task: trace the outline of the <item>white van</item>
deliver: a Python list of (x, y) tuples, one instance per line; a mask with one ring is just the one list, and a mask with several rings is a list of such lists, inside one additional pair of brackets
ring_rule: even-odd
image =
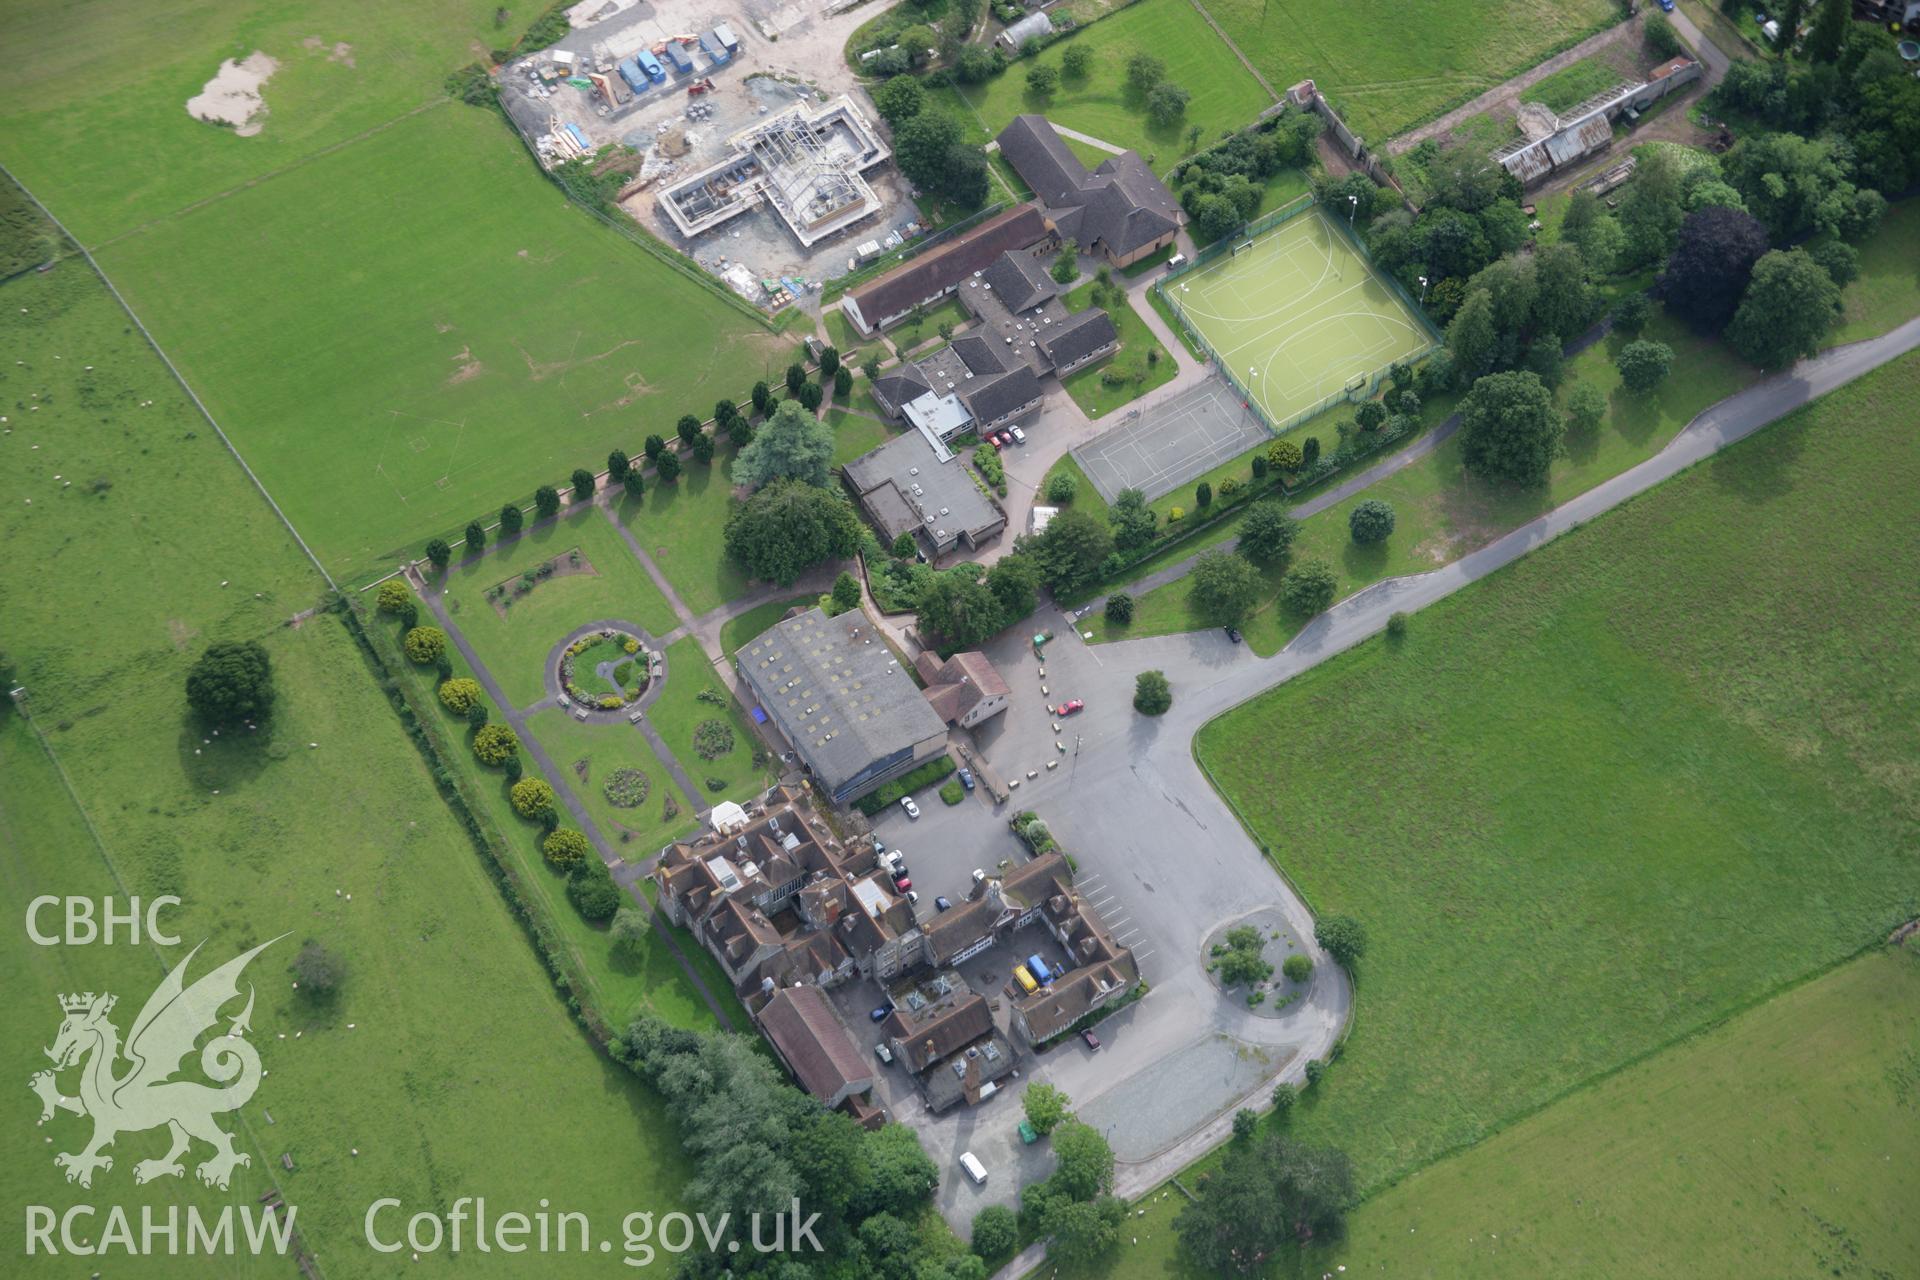
[(1186, 256), (1182, 253), (1176, 253), (1167, 260), (1164, 268), (1169, 272), (1176, 270), (1186, 263)]
[(970, 1179), (977, 1185), (983, 1185), (987, 1180), (987, 1172), (984, 1167), (974, 1154), (970, 1152), (963, 1152), (959, 1158), (959, 1163)]

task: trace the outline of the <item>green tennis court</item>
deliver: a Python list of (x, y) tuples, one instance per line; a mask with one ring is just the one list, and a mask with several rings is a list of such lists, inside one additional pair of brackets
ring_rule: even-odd
[(1218, 258), (1167, 283), (1165, 295), (1272, 424), (1279, 425), (1343, 393), (1357, 379), (1368, 382), (1385, 368), (1426, 351), (1434, 342), (1421, 320), (1316, 207)]

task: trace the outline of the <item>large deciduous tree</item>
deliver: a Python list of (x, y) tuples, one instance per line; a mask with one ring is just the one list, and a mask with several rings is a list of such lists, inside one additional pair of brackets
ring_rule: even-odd
[(1234, 626), (1244, 620), (1257, 598), (1260, 586), (1259, 575), (1247, 558), (1217, 550), (1202, 555), (1191, 570), (1190, 599), (1201, 617), (1215, 626)]
[(1211, 1275), (1250, 1275), (1264, 1271), (1270, 1258), (1289, 1244), (1303, 1243), (1337, 1230), (1355, 1192), (1350, 1160), (1336, 1148), (1299, 1143), (1276, 1131), (1250, 1143), (1233, 1144), (1218, 1168), (1199, 1177), (1195, 1198), (1182, 1209), (1174, 1226), (1184, 1250)]
[(861, 526), (852, 508), (839, 493), (791, 479), (775, 481), (755, 494), (733, 514), (725, 530), (726, 552), (756, 576), (788, 586), (810, 567), (828, 559), (854, 555), (861, 542)]
[(1673, 252), (1658, 282), (1658, 290), (1667, 310), (1707, 333), (1719, 334), (1731, 320), (1748, 285), (1754, 266), (1770, 247), (1766, 228), (1750, 214), (1731, 208), (1709, 206), (1695, 210), (1681, 224)]
[(1486, 478), (1533, 485), (1545, 481), (1565, 431), (1565, 421), (1554, 408), (1552, 395), (1534, 373), (1521, 371), (1492, 374), (1479, 379), (1461, 404), (1463, 460), (1469, 469)]
[(1279, 501), (1270, 499), (1254, 503), (1243, 517), (1238, 545), (1239, 553), (1262, 564), (1276, 562), (1287, 555), (1299, 531), (1299, 523), (1287, 514), (1285, 506)]
[(265, 648), (256, 641), (219, 642), (209, 646), (188, 672), (185, 684), (187, 703), (203, 724), (216, 727), (263, 721), (270, 713), (275, 699), (272, 664)]
[(1769, 252), (1756, 264), (1748, 290), (1727, 330), (1727, 338), (1744, 358), (1766, 368), (1780, 368), (1797, 358), (1813, 356), (1838, 317), (1841, 294), (1824, 268), (1801, 249)]

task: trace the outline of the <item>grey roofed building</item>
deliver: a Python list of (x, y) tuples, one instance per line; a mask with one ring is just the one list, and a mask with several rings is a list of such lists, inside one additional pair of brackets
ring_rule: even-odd
[(1047, 270), (1032, 255), (1009, 252), (997, 259), (981, 273), (982, 284), (998, 293), (1006, 310), (1018, 314), (1057, 295), (1058, 287)]
[(1104, 310), (1092, 309), (1070, 315), (1061, 325), (1050, 327), (1039, 341), (1040, 348), (1057, 374), (1062, 375), (1118, 347), (1118, 334), (1110, 316)]
[(1127, 265), (1170, 243), (1184, 217), (1177, 201), (1136, 152), (1128, 151), (1108, 158), (1096, 169), (1088, 171), (1044, 117), (1029, 114), (1016, 117), (996, 138), (1001, 151), (1044, 206), (1057, 235), (1075, 240), (1084, 252), (1102, 255), (1118, 265)]
[[(763, 712), (781, 732), (835, 804), (847, 803), (945, 751), (947, 730), (889, 648), (857, 612), (832, 620), (816, 607), (775, 625), (736, 653), (736, 667)], [(913, 441), (928, 447), (916, 434), (892, 442)]]
[(1036, 407), (1044, 395), (1040, 380), (1029, 367), (1023, 365), (981, 385), (977, 382), (962, 397), (973, 416), (977, 429), (988, 429), (1007, 423)]
[(898, 415), (906, 404), (927, 393), (932, 388), (924, 375), (912, 364), (904, 363), (883, 372), (872, 384), (872, 390), (882, 409), (891, 414)]
[(1005, 529), (1006, 513), (973, 483), (965, 460), (949, 455), (945, 462), (920, 431), (908, 431), (845, 465), (843, 472), (848, 486), (889, 543), (903, 532), (912, 533), (933, 558), (950, 552), (960, 545), (975, 549)]
[(990, 375), (1004, 372), (1007, 366), (991, 341), (981, 334), (965, 334), (953, 340), (952, 349), (968, 370), (976, 375)]
[(889, 327), (912, 312), (915, 307), (932, 304), (987, 267), (1003, 253), (1028, 248), (1048, 239), (1047, 219), (1030, 201), (1001, 213), (943, 245), (930, 250), (847, 294), (841, 305), (860, 332), (868, 335)]

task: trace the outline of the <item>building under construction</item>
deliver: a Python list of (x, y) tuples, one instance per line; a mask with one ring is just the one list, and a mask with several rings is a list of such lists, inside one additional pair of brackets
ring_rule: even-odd
[(881, 210), (882, 202), (862, 175), (891, 156), (888, 148), (849, 97), (843, 95), (820, 108), (800, 103), (729, 138), (727, 157), (663, 190), (661, 203), (680, 232), (690, 238), (763, 204), (770, 205), (802, 245), (807, 248)]

